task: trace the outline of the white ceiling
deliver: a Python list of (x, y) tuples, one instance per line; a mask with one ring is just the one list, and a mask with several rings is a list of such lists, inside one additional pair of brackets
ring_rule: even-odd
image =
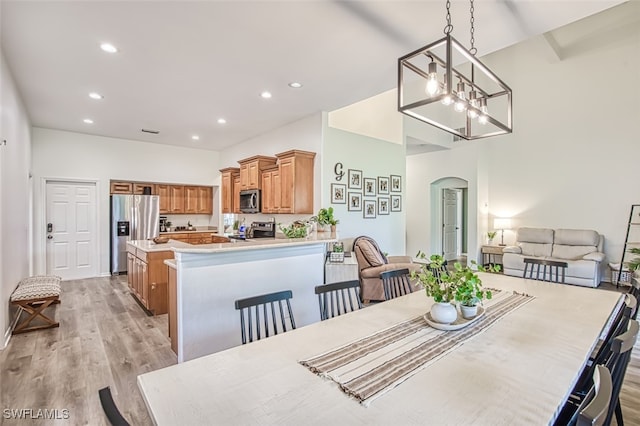
[[(129, 139), (216, 150), (232, 145), (319, 111), (331, 111), (395, 87), (397, 58), (442, 36), (445, 19), (445, 1), (200, 1), (0, 1), (1, 45), (34, 126)], [(563, 1), (475, 0), (476, 47), (480, 56), (616, 5), (622, 0), (567, 0)], [(468, 46), (468, 1), (452, 0), (453, 36)], [(98, 48), (106, 40), (121, 49), (117, 54), (107, 54)], [(92, 90), (105, 96), (97, 102), (87, 96)], [(259, 97), (264, 89), (274, 93), (269, 101)], [(141, 128), (160, 130), (158, 136), (142, 133)], [(286, 85), (296, 80), (304, 87), (294, 90)], [(229, 121), (224, 126), (216, 123), (220, 116)], [(83, 123), (84, 117), (95, 120), (91, 126)], [(191, 139), (193, 133), (200, 136), (199, 142)]]

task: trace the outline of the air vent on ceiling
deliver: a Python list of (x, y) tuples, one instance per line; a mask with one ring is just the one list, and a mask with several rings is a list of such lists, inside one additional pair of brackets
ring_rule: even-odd
[(154, 134), (159, 134), (159, 131), (155, 130), (147, 129), (142, 128), (144, 129), (141, 129), (142, 132)]

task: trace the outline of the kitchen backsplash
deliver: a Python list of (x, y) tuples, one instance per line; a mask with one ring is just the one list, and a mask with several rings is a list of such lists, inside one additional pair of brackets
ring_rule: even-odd
[(171, 223), (171, 227), (182, 226), (187, 226), (188, 222), (191, 222), (192, 225), (197, 227), (200, 226), (218, 226), (218, 222), (213, 220), (213, 216), (207, 215), (187, 215), (183, 214), (177, 215), (168, 215), (161, 215), (166, 217)]
[(255, 221), (269, 221), (273, 219), (275, 220), (276, 224), (281, 223), (286, 226), (297, 220), (307, 220), (314, 215), (310, 214), (295, 215), (293, 214), (245, 214), (242, 213), (238, 214), (223, 214), (225, 228), (232, 227), (234, 221), (239, 219), (240, 223), (244, 219), (247, 226), (248, 226)]

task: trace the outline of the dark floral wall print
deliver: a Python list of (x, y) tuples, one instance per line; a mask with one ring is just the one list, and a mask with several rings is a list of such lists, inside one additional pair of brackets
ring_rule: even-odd
[(378, 177), (378, 182), (377, 180), (378, 186), (378, 194), (389, 194), (389, 178), (385, 176), (386, 177)]
[(364, 196), (376, 196), (376, 179), (372, 178), (364, 178), (363, 183), (364, 181)]
[(376, 201), (374, 200), (364, 200), (363, 205), (363, 217), (366, 218), (376, 218)]
[(350, 169), (348, 171), (348, 188), (351, 189), (362, 189), (362, 171), (358, 170)]
[(391, 195), (391, 212), (399, 212), (402, 210), (402, 206), (401, 195)]
[(390, 182), (391, 187), (391, 189), (390, 187), (391, 192), (402, 192), (401, 176), (397, 175), (392, 175), (390, 176), (391, 184)]
[(358, 192), (349, 192), (348, 195), (348, 211), (362, 211), (362, 194)]
[(388, 215), (389, 213), (389, 198), (387, 197), (379, 197), (378, 200), (378, 215)]
[(335, 204), (346, 204), (346, 184), (339, 184), (331, 183), (331, 202)]

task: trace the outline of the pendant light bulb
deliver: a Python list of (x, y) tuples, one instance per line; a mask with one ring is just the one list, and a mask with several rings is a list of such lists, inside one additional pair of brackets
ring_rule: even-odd
[(454, 108), (455, 112), (462, 112), (466, 110), (466, 101), (464, 84), (463, 82), (459, 82), (457, 86), (457, 97), (455, 101)]
[[(471, 90), (469, 94), (469, 104), (471, 107), (478, 108), (479, 106), (479, 102), (477, 98), (476, 100), (476, 94), (475, 90)], [(469, 108), (471, 109), (468, 109), (467, 114), (469, 118), (474, 119), (478, 117), (478, 113), (473, 109)]]
[(438, 81), (437, 72), (437, 65), (434, 61), (428, 64), (428, 76), (426, 85), (425, 89), (425, 93), (430, 96), (437, 95), (440, 91), (440, 85)]
[(488, 112), (488, 108), (486, 104), (486, 97), (485, 99), (484, 97), (479, 99), (481, 114), (479, 115), (478, 122), (483, 125), (486, 125), (488, 122), (488, 115), (487, 117)]
[(453, 104), (453, 98), (451, 94), (452, 93), (447, 92), (447, 74), (444, 74), (443, 77), (444, 86), (443, 84), (443, 90), (446, 94), (442, 100), (441, 103), (444, 105), (448, 106), (452, 104)]

